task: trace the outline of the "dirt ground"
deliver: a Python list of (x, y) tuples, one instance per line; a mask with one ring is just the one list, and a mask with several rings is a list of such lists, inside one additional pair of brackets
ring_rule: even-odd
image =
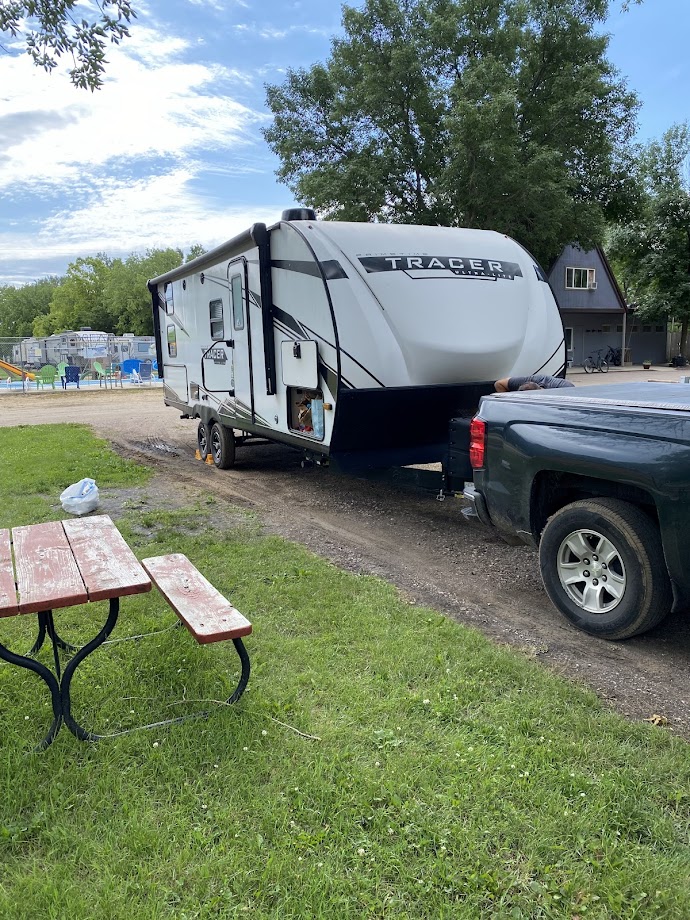
[[(224, 472), (195, 460), (196, 424), (164, 405), (160, 386), (133, 390), (0, 393), (0, 427), (67, 422), (87, 423), (119, 452), (147, 463), (157, 470), (153, 482), (142, 491), (159, 504), (178, 505), (210, 493), (218, 500), (255, 509), (267, 531), (303, 544), (349, 571), (378, 574), (398, 586), (410, 600), (431, 606), (497, 641), (517, 648), (557, 672), (588, 685), (609, 705), (632, 719), (663, 718), (674, 733), (690, 739), (690, 613), (673, 615), (649, 634), (622, 642), (605, 642), (576, 631), (560, 617), (542, 589), (536, 553), (525, 546), (514, 547), (461, 513), (466, 504), (460, 499), (435, 500), (434, 495), (399, 481), (362, 479), (344, 475), (331, 468), (300, 468), (300, 454), (278, 445), (247, 445), (238, 448), (236, 466)], [(614, 370), (607, 376), (572, 373), (576, 385), (637, 379), (678, 380), (678, 370), (661, 369), (657, 372)], [(116, 516), (121, 503), (114, 492), (104, 493), (103, 510)], [(27, 435), (27, 446), (41, 444), (35, 433)]]

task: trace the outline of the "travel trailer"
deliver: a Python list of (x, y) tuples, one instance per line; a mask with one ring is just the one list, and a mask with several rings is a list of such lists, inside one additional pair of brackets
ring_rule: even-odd
[(559, 311), (544, 273), (527, 251), (512, 239), (498, 232), (440, 227), (319, 221), (309, 209), (291, 209), (272, 227), (257, 222), (246, 232), (192, 261), (150, 280), (159, 373), (164, 379), (164, 401), (187, 417), (199, 419), (198, 440), (202, 457), (210, 453), (217, 467), (228, 468), (235, 460), (235, 444), (264, 437), (294, 446), (312, 460), (334, 459), (344, 468), (402, 465), (443, 461), (448, 453), (449, 420), (471, 415), (496, 379), (512, 375), (565, 373), (565, 342)]

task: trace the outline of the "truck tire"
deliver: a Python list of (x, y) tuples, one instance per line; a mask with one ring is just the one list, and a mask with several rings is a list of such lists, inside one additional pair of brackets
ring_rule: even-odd
[(201, 420), (198, 425), (197, 434), (198, 450), (201, 459), (205, 461), (209, 453), (209, 432), (206, 424)]
[(232, 467), (235, 461), (235, 440), (233, 430), (224, 426), (218, 422), (214, 422), (211, 427), (209, 440), (210, 450), (215, 466), (220, 469), (228, 469)]
[(573, 625), (595, 636), (611, 640), (625, 639), (649, 630), (666, 616), (672, 606), (672, 591), (664, 557), (659, 530), (654, 521), (635, 505), (614, 498), (599, 498), (574, 502), (562, 508), (549, 519), (541, 537), (539, 555), (543, 583), (552, 602)]

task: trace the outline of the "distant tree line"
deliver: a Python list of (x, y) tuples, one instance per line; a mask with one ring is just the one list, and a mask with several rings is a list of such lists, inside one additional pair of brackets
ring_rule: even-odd
[[(132, 254), (124, 259), (111, 259), (107, 255), (79, 258), (69, 265), (65, 276), (39, 280), (21, 287), (0, 286), (0, 337), (15, 337), (45, 336), (67, 330), (77, 330), (85, 326), (105, 332), (120, 334), (129, 332), (140, 335), (153, 334), (151, 300), (146, 281), (181, 264), (185, 259), (181, 249), (152, 249), (144, 255)], [(204, 249), (197, 244), (188, 252), (187, 261), (204, 253)]]

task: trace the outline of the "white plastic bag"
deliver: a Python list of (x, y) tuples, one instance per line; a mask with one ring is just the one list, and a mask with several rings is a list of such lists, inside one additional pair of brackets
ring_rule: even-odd
[(94, 480), (89, 478), (85, 478), (71, 485), (61, 493), (60, 498), (63, 510), (74, 515), (80, 515), (88, 513), (96, 509), (100, 503), (98, 488)]

